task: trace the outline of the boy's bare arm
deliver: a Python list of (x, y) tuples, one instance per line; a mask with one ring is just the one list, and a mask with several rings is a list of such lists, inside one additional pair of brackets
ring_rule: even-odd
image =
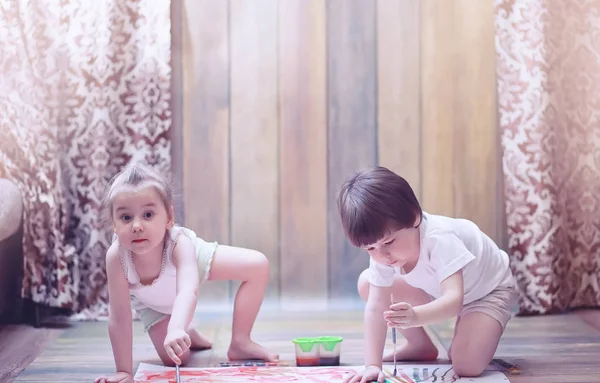
[(417, 327), (439, 322), (453, 317), (459, 314), (462, 308), (464, 297), (463, 277), (461, 269), (441, 282), (441, 297), (424, 305), (414, 306), (415, 319), (411, 326)]
[(125, 372), (131, 374), (133, 369), (132, 354), (132, 319), (131, 306), (129, 298), (129, 286), (123, 271), (120, 259), (118, 253), (118, 246), (112, 245), (107, 252), (106, 261), (110, 315), (108, 323), (109, 335), (111, 342), (117, 372)]
[(366, 306), (365, 311), (364, 329), (365, 333), (365, 365), (369, 366), (373, 365), (382, 368), (382, 357), (387, 331), (387, 325), (383, 313), (390, 307), (391, 287), (380, 287), (371, 285), (369, 295)]

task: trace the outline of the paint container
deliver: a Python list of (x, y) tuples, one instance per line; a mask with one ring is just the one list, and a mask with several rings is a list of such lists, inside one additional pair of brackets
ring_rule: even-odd
[(307, 337), (301, 338), (296, 338), (292, 340), (295, 345), (296, 361), (296, 366), (319, 366), (320, 356), (320, 347), (319, 342), (317, 338)]
[(341, 344), (344, 338), (337, 336), (323, 336), (316, 339), (319, 341), (319, 350), (320, 360), (319, 364), (322, 366), (340, 366), (340, 358)]

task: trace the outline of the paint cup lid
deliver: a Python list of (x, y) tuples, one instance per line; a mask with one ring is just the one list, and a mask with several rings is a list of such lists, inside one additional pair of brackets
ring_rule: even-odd
[(343, 341), (343, 338), (338, 336), (323, 336), (318, 338), (318, 342), (322, 345), (324, 349), (328, 351), (332, 351), (335, 348), (337, 344)]
[(294, 344), (296, 344), (300, 347), (303, 352), (306, 352), (311, 351), (315, 344), (319, 342), (317, 338), (309, 337), (302, 337), (300, 338), (296, 338), (292, 340)]

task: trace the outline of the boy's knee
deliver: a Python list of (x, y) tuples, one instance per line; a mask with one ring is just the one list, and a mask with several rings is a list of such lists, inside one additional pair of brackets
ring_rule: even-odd
[(482, 374), (488, 364), (481, 361), (476, 358), (471, 358), (453, 354), (452, 363), (453, 369), (456, 375), (460, 377), (476, 377)]

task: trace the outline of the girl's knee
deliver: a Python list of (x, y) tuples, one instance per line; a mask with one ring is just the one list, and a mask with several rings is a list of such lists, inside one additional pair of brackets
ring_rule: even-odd
[(253, 251), (253, 262), (256, 266), (258, 268), (261, 270), (265, 270), (268, 271), (269, 269), (269, 262), (267, 257), (262, 253), (258, 251)]
[(179, 357), (181, 361), (181, 365), (184, 366), (189, 362), (191, 353), (190, 354), (190, 349), (187, 349), (183, 354), (179, 356)]
[(270, 270), (270, 266), (268, 258), (262, 253), (258, 251), (251, 250), (245, 262), (246, 267), (249, 272), (248, 275), (251, 279), (253, 277), (261, 279), (269, 278)]
[[(161, 360), (164, 365), (168, 367), (175, 367), (175, 363), (165, 352), (159, 354)], [(184, 366), (189, 362), (190, 356), (190, 351), (188, 348), (183, 354), (179, 356), (181, 362), (180, 366)]]
[(168, 367), (174, 367), (175, 365), (174, 361), (167, 355), (159, 354), (160, 358), (163, 364)]

